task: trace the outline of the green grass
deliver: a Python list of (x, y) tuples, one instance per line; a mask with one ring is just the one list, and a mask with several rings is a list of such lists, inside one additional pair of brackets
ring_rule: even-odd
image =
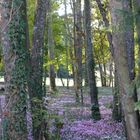
[(110, 87), (98, 87), (99, 96), (100, 95), (112, 95), (113, 93), (112, 92), (112, 88)]

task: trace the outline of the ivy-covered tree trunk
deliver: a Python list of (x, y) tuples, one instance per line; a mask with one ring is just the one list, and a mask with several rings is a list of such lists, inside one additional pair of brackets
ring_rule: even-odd
[[(134, 93), (134, 89), (132, 81), (130, 79), (129, 75), (129, 71), (127, 57), (127, 50), (126, 45), (127, 43), (125, 37), (125, 30), (126, 25), (125, 18), (125, 12), (119, 12), (125, 10), (128, 1), (126, 0), (116, 1), (118, 0), (112, 0), (111, 3), (112, 12), (111, 13), (112, 23), (114, 28), (113, 29), (113, 38), (114, 54), (114, 58), (117, 70), (120, 83), (122, 91), (121, 94), (122, 101), (122, 105), (124, 113), (126, 125), (127, 132), (128, 136), (128, 140), (138, 140), (140, 136), (138, 123), (137, 116), (137, 115), (134, 109), (134, 99), (133, 97)], [(131, 12), (129, 11), (127, 11), (127, 12)]]
[(52, 7), (51, 4), (52, 6), (52, 1), (50, 0), (49, 3), (49, 8), (48, 12), (49, 10), (47, 19), (48, 27), (48, 37), (47, 35), (48, 41), (48, 54), (50, 62), (49, 69), (50, 86), (50, 90), (53, 94), (54, 91), (56, 91), (55, 75), (55, 70), (53, 62), (54, 60), (54, 44), (55, 46), (53, 37), (52, 24), (52, 14), (51, 10), (52, 12), (51, 7)]
[(4, 114), (4, 140), (27, 140), (28, 135), (27, 128), (27, 121), (26, 117), (27, 109), (27, 102), (28, 90), (27, 85), (28, 73), (26, 65), (28, 56), (28, 54), (26, 46), (27, 42), (26, 33), (27, 21), (25, 17), (26, 15), (26, 0), (12, 0), (14, 1), (8, 0), (2, 0), (1, 3), (0, 7), (1, 11), (1, 28), (2, 26), (1, 33), (1, 37), (2, 49), (4, 65), (5, 73), (5, 93), (7, 97), (7, 101)]
[(44, 96), (43, 89), (43, 57), (44, 35), (46, 19), (46, 14), (47, 10), (48, 0), (37, 0), (37, 5), (35, 15), (34, 24), (33, 39), (32, 43), (33, 41), (31, 52), (31, 73), (30, 86), (32, 102), (32, 110), (33, 116), (37, 115), (35, 116), (37, 117), (33, 117), (33, 130), (34, 140), (41, 140), (43, 136), (43, 132), (42, 128), (43, 126), (42, 122), (44, 123), (42, 116), (43, 115), (41, 111), (42, 107), (42, 97)]
[(98, 90), (96, 85), (95, 70), (95, 65), (93, 53), (92, 42), (91, 37), (92, 39), (91, 32), (91, 17), (90, 0), (86, 0), (84, 1), (85, 5), (85, 17), (86, 31), (85, 29), (86, 33), (86, 40), (87, 44), (86, 48), (87, 54), (86, 52), (87, 56), (87, 59), (86, 64), (87, 62), (88, 76), (88, 80), (90, 91), (91, 100), (92, 108), (92, 116), (93, 118), (98, 120), (99, 118), (100, 120), (100, 114), (98, 100)]

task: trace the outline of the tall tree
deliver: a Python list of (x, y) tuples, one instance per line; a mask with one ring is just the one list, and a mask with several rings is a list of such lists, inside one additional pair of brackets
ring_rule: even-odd
[(56, 90), (55, 75), (55, 70), (53, 62), (54, 60), (54, 44), (55, 46), (54, 41), (53, 35), (52, 24), (52, 0), (50, 0), (49, 3), (48, 18), (47, 17), (48, 29), (48, 55), (51, 62), (51, 64), (49, 66), (49, 71), (50, 85), (50, 91), (53, 92)]
[[(127, 50), (126, 46), (127, 44), (125, 36), (126, 34), (125, 30), (126, 24), (125, 18), (124, 18), (126, 15), (125, 10), (129, 10), (126, 8), (128, 4), (128, 1), (126, 0), (116, 1), (118, 0), (112, 0), (111, 3), (111, 8), (112, 8), (111, 12), (112, 24), (114, 28), (113, 31), (113, 38), (114, 54), (114, 58), (117, 70), (120, 83), (122, 91), (121, 94), (122, 100), (122, 104), (125, 117), (127, 132), (128, 136), (128, 140), (135, 140), (139, 139), (140, 136), (139, 131), (138, 122), (136, 113), (134, 109), (134, 99), (133, 97), (134, 93), (134, 89), (133, 84), (131, 80), (129, 75), (129, 71), (127, 57)], [(126, 12), (130, 12), (131, 14), (131, 10)]]
[(17, 0), (9, 1), (11, 0), (4, 1), (6, 0), (1, 0), (1, 24), (2, 29), (1, 36), (2, 50), (4, 63), (5, 71), (5, 90), (7, 98), (7, 103), (5, 109), (5, 113), (4, 120), (5, 122), (4, 139), (17, 139), (27, 140), (27, 122), (26, 118), (27, 108), (27, 96), (29, 96), (28, 92), (27, 83), (28, 76), (27, 65), (26, 66), (28, 56), (28, 52), (26, 47), (27, 43), (27, 29), (26, 8), (26, 0)]
[[(32, 80), (31, 86), (33, 86), (32, 89), (32, 96), (35, 97), (39, 97), (37, 98), (42, 99), (43, 95), (42, 89), (42, 85), (43, 67), (43, 53), (44, 39), (44, 35), (46, 19), (46, 13), (48, 2), (48, 0), (38, 0), (37, 2), (36, 13), (35, 11), (34, 27), (33, 38), (31, 54), (31, 61), (32, 69), (31, 73), (32, 77), (31, 76)], [(37, 85), (39, 86), (36, 86)]]
[(85, 21), (86, 29), (85, 27), (86, 39), (86, 46), (87, 44), (86, 52), (87, 56), (86, 60), (87, 66), (88, 80), (90, 91), (91, 100), (92, 106), (92, 117), (95, 119), (100, 119), (99, 105), (98, 102), (98, 90), (96, 85), (95, 70), (95, 65), (93, 53), (92, 37), (91, 32), (91, 13), (90, 0), (86, 0), (84, 1), (85, 7)]
[(138, 76), (140, 80), (140, 1), (138, 0), (132, 0), (133, 4), (134, 17), (135, 21), (136, 31), (137, 35), (137, 39), (138, 43), (137, 41), (138, 45), (138, 57), (139, 61), (138, 59), (139, 72), (138, 70), (139, 76)]
[[(29, 87), (31, 92), (32, 102), (32, 112), (35, 113), (36, 113), (37, 106), (39, 110), (40, 108), (41, 110), (41, 105), (36, 105), (36, 103), (34, 103), (34, 100), (35, 98), (41, 101), (42, 101), (43, 93), (43, 85), (42, 87), (43, 79), (43, 59), (44, 39), (44, 35), (46, 20), (46, 14), (47, 10), (48, 0), (37, 0), (37, 4), (34, 21), (34, 26), (33, 37), (31, 53), (31, 71), (30, 87)], [(37, 114), (38, 116), (37, 120), (33, 118), (34, 129), (33, 127), (33, 129), (34, 139), (37, 140), (41, 139), (43, 135), (42, 126), (41, 120), (42, 121), (43, 121), (42, 116), (44, 114)], [(41, 122), (40, 123), (36, 128), (35, 125), (35, 121)]]
[[(124, 8), (125, 9), (124, 13), (124, 17), (125, 27), (123, 28), (127, 29), (125, 31), (126, 36), (125, 37), (127, 52), (127, 60), (129, 72), (129, 76), (131, 81), (134, 80), (135, 76), (135, 68), (134, 51), (134, 27), (132, 11), (132, 5), (131, 1), (128, 0), (125, 5)], [(109, 28), (109, 20), (107, 18), (107, 13), (102, 4), (100, 0), (96, 0), (98, 6), (104, 22), (106, 27)], [(114, 51), (112, 41), (112, 36), (111, 32), (107, 32), (107, 35), (110, 47), (112, 57), (114, 55)], [(114, 108), (113, 113), (115, 113), (115, 116), (113, 115), (116, 119), (116, 117), (115, 117), (117, 112), (114, 110), (119, 110), (117, 109), (121, 107), (119, 105), (119, 100), (117, 101), (113, 100), (115, 101), (113, 102), (118, 104), (114, 104)], [(119, 99), (119, 92), (117, 96), (117, 91), (120, 92), (122, 92), (116, 89), (118, 89), (117, 85), (115, 82), (116, 87), (115, 88), (116, 90), (114, 90), (115, 96), (114, 94), (115, 98), (113, 99)], [(134, 95), (135, 101), (139, 100), (137, 98), (137, 94), (135, 91)], [(115, 78), (119, 77), (117, 75), (117, 70), (115, 73)], [(137, 111), (137, 117), (139, 121), (139, 114)], [(119, 114), (120, 110), (118, 113), (118, 117), (120, 116)], [(118, 79), (115, 79), (115, 81), (118, 81)]]
[(68, 69), (69, 62), (68, 61), (69, 55), (68, 50), (69, 52), (68, 43), (68, 35), (67, 28), (70, 28), (67, 26), (69, 26), (67, 22), (68, 18), (67, 13), (67, 4), (66, 0), (64, 0), (65, 11), (65, 15), (64, 20), (65, 21), (64, 26), (66, 28), (65, 31), (65, 40), (66, 54), (66, 68), (68, 72), (67, 77), (67, 90), (69, 87), (69, 67)]
[(75, 58), (75, 62), (74, 73), (75, 71), (74, 77), (75, 81), (74, 85), (75, 84), (76, 100), (78, 103), (80, 100), (80, 93), (81, 95), (81, 102), (83, 102), (82, 89), (82, 33), (81, 35), (82, 31), (82, 22), (81, 18), (82, 20), (81, 5), (81, 0), (76, 0), (76, 1), (74, 0), (73, 2), (74, 6), (73, 4), (74, 10), (74, 50)]

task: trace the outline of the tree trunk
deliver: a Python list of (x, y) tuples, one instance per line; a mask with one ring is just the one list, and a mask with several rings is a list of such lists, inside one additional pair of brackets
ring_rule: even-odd
[[(84, 87), (88, 87), (88, 80), (87, 69), (87, 65), (86, 61), (87, 57), (86, 50), (86, 39), (85, 35), (86, 25), (84, 17), (82, 21), (83, 21), (83, 27), (84, 39), (83, 43), (84, 49), (84, 56), (85, 54), (84, 59), (84, 63), (85, 61), (84, 66), (84, 73), (83, 77), (84, 81)], [(83, 9), (83, 18), (84, 16), (85, 11)]]
[[(131, 1), (126, 1), (124, 5), (123, 5), (126, 10), (127, 12), (129, 12), (124, 15), (125, 17), (125, 26), (124, 28), (126, 29), (125, 32), (126, 35), (125, 36), (126, 45), (127, 53), (127, 58), (129, 73), (129, 77), (132, 82), (135, 78), (135, 65), (134, 50), (135, 50), (134, 47), (134, 22), (132, 10), (132, 5)], [(136, 87), (135, 85), (134, 90), (134, 92), (133, 97), (135, 102), (139, 101), (138, 100), (137, 92)], [(139, 111), (136, 111), (137, 115), (138, 123), (140, 127), (140, 118)]]
[[(139, 69), (138, 70), (138, 74), (137, 78), (138, 78), (136, 86), (136, 88), (139, 88), (140, 86), (140, 17), (139, 19), (140, 13), (140, 1), (138, 0), (132, 0), (133, 10), (134, 8), (133, 12), (134, 10), (134, 18), (136, 29), (138, 41), (138, 65)], [(135, 89), (135, 91), (136, 91), (134, 96), (136, 103), (138, 100), (138, 96), (136, 95), (140, 93), (136, 93), (139, 91)], [(139, 128), (140, 126), (140, 115), (138, 110), (137, 113), (139, 124)]]
[(113, 106), (112, 118), (117, 121), (121, 121), (122, 119), (122, 114), (121, 101), (120, 94), (120, 90), (119, 86), (120, 88), (119, 81), (116, 68), (115, 67), (115, 72), (114, 85), (115, 85), (114, 88)]
[(113, 88), (113, 64), (112, 60), (110, 60), (109, 65), (109, 81), (108, 86)]
[(140, 16), (139, 18), (140, 14), (140, 1), (138, 0), (132, 0), (133, 4), (134, 12), (134, 16), (136, 29), (138, 41), (138, 52), (139, 50), (138, 55), (138, 57), (139, 61), (138, 59), (139, 73), (139, 78), (140, 76)]
[(41, 94), (43, 94), (42, 89), (43, 91), (42, 86), (43, 68), (43, 55), (44, 37), (44, 32), (46, 20), (46, 12), (47, 8), (48, 0), (38, 0), (37, 3), (36, 11), (35, 16), (34, 24), (33, 41), (31, 53), (31, 57), (32, 73), (32, 81), (31, 85), (33, 86), (32, 91), (32, 97), (36, 97), (40, 99), (42, 99), (43, 95)]
[(104, 57), (105, 59), (105, 55), (103, 49), (104, 44), (103, 43), (102, 33), (100, 31), (100, 49), (102, 60), (102, 66), (103, 64), (102, 69), (103, 82), (103, 86), (106, 87), (107, 85), (107, 80), (106, 67), (106, 63)]
[(67, 89), (69, 89), (69, 70), (68, 65), (69, 67), (69, 60), (68, 62), (69, 58), (68, 60), (69, 56), (69, 52), (68, 54), (69, 47), (68, 49), (68, 38), (67, 27), (68, 23), (67, 22), (67, 4), (66, 0), (64, 0), (65, 12), (65, 20), (64, 18), (65, 24), (64, 23), (65, 27), (65, 40), (66, 54), (66, 68), (68, 72), (67, 77)]
[(99, 59), (99, 58), (98, 54), (99, 56), (98, 52), (95, 52), (95, 57), (99, 66), (100, 77), (101, 83), (102, 88), (104, 86), (103, 73), (103, 69)]
[(81, 9), (81, 0), (76, 0), (76, 3), (74, 0), (74, 46), (75, 60), (75, 64), (74, 68), (75, 74), (74, 73), (75, 79), (75, 86), (76, 98), (76, 102), (80, 102), (80, 93), (82, 96), (81, 88), (82, 90), (82, 33), (81, 35), (82, 29), (82, 25), (81, 16), (82, 18)]
[(73, 79), (73, 83), (75, 83), (74, 76), (75, 78), (74, 73), (74, 61), (73, 48), (74, 44), (73, 46), (73, 39), (72, 34), (70, 30), (70, 26), (67, 21), (68, 18), (67, 13), (67, 7), (66, 3), (67, 5), (66, 1), (67, 0), (64, 1), (65, 9), (65, 19), (66, 17), (65, 25), (67, 32), (66, 30), (67, 35), (67, 39), (68, 39), (69, 36), (69, 40), (67, 40), (68, 42), (68, 43), (70, 46), (68, 50), (68, 52), (70, 56), (70, 61), (72, 69)]
[(48, 52), (49, 58), (51, 62), (51, 64), (49, 66), (49, 71), (50, 85), (50, 90), (53, 94), (54, 91), (56, 91), (55, 75), (55, 71), (53, 62), (52, 62), (54, 59), (54, 41), (53, 37), (52, 24), (51, 26), (52, 22), (52, 18), (51, 7), (52, 3), (50, 0), (49, 5), (49, 11), (47, 20), (48, 24)]
[(91, 37), (92, 39), (91, 34), (91, 17), (90, 4), (90, 0), (86, 0), (84, 1), (85, 3), (85, 17), (86, 29), (86, 33), (87, 51), (86, 49), (87, 53), (86, 52), (87, 56), (87, 62), (88, 76), (88, 80), (90, 91), (91, 100), (92, 108), (92, 115), (93, 119), (98, 119), (96, 120), (100, 119), (99, 105), (98, 102), (98, 91), (96, 86), (95, 69), (95, 65), (93, 53), (92, 42)]
[(124, 17), (125, 16), (124, 13), (118, 11), (126, 10), (125, 7), (128, 1), (125, 0), (123, 1), (112, 0), (111, 3), (111, 8), (112, 8), (111, 12), (112, 24), (114, 28), (113, 29), (113, 38), (114, 54), (114, 58), (118, 74), (120, 81), (121, 88), (123, 92), (121, 93), (122, 99), (122, 104), (125, 117), (126, 127), (128, 136), (128, 140), (138, 140), (140, 136), (139, 131), (138, 122), (135, 110), (134, 109), (134, 97), (133, 99), (134, 92), (134, 88), (132, 85), (132, 83), (129, 76), (129, 71), (127, 57), (126, 40), (125, 35), (125, 28), (123, 27), (127, 27), (123, 24), (126, 24)]
[[(27, 87), (28, 71), (26, 63), (28, 62), (27, 57), (28, 59), (28, 52), (26, 47), (27, 43), (27, 37), (26, 33), (27, 29), (27, 19), (25, 18), (26, 14), (26, 0), (24, 0), (18, 1), (14, 0), (11, 2), (10, 0), (4, 1), (6, 0), (0, 2), (2, 3), (0, 8), (1, 10), (1, 25), (3, 31), (1, 33), (1, 37), (2, 49), (4, 65), (5, 73), (5, 91), (7, 98), (7, 102), (6, 106), (4, 110), (4, 119), (6, 126), (5, 124), (4, 133), (4, 139), (12, 140), (16, 139), (17, 140), (23, 139), (21, 140), (27, 140), (28, 138), (26, 114), (28, 109), (27, 104), (27, 96), (29, 96), (28, 88)], [(15, 13), (16, 11), (16, 14), (12, 14)]]
[[(38, 102), (38, 105), (35, 101), (34, 103), (34, 99), (36, 99), (42, 101), (43, 93), (43, 54), (44, 38), (44, 34), (46, 19), (46, 14), (47, 10), (48, 0), (37, 0), (37, 5), (35, 15), (34, 26), (33, 37), (33, 41), (31, 53), (31, 67), (32, 65), (31, 74), (30, 87), (29, 87), (31, 91), (32, 103), (32, 112), (33, 114), (36, 113), (36, 109), (38, 108), (38, 110), (40, 109), (42, 105)], [(41, 122), (40, 123), (36, 128), (35, 125), (36, 121), (34, 117), (33, 120), (33, 130), (34, 140), (41, 140), (43, 136), (42, 127), (43, 127)], [(37, 121), (41, 121), (39, 120), (43, 121), (43, 119), (39, 119), (43, 117), (42, 114), (35, 114), (39, 117)]]

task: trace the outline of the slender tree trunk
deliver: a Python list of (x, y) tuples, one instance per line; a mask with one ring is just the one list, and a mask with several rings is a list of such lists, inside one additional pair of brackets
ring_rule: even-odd
[[(37, 98), (38, 100), (42, 101), (43, 95), (44, 97), (43, 88), (43, 59), (44, 39), (44, 35), (46, 20), (46, 14), (47, 10), (48, 0), (37, 0), (37, 5), (35, 15), (34, 23), (33, 40), (32, 48), (31, 53), (31, 67), (32, 65), (31, 73), (31, 77), (30, 88), (32, 95), (31, 93), (32, 101), (32, 112), (33, 114), (36, 113), (36, 109), (38, 108), (39, 110), (42, 106), (42, 105), (38, 103), (38, 106), (37, 103), (33, 100)], [(33, 130), (34, 140), (42, 140), (43, 135), (42, 126), (43, 128), (42, 122), (36, 127), (35, 126), (36, 121), (33, 117)], [(38, 118), (38, 121), (40, 121), (39, 118), (40, 118), (44, 117), (41, 115), (43, 114), (37, 115), (41, 117)], [(43, 121), (43, 119), (41, 119), (41, 121)]]
[(4, 132), (4, 139), (10, 140), (10, 139), (14, 140), (14, 139), (18, 140), (22, 139), (23, 140), (27, 140), (28, 138), (26, 114), (28, 109), (27, 104), (27, 96), (29, 96), (29, 94), (27, 86), (28, 73), (26, 65), (28, 56), (28, 51), (26, 48), (27, 37), (26, 35), (27, 23), (27, 19), (25, 18), (26, 12), (26, 0), (17, 1), (15, 0), (11, 1), (9, 0), (5, 1), (1, 0), (1, 22), (0, 20), (2, 27), (1, 37), (2, 49), (3, 57), (5, 72), (5, 92), (7, 97), (7, 101), (4, 114), (5, 114), (4, 119), (5, 123)]
[(81, 9), (81, 0), (73, 0), (74, 2), (73, 1), (74, 7), (73, 5), (74, 9), (74, 46), (75, 60), (75, 64), (74, 68), (75, 74), (74, 73), (75, 79), (74, 77), (75, 81), (75, 88), (76, 98), (76, 102), (80, 102), (80, 93), (81, 95), (81, 102), (83, 102), (82, 99), (83, 99), (82, 94), (82, 33), (81, 35), (82, 29), (82, 25), (81, 16), (82, 18)]
[(115, 84), (114, 89), (114, 93), (113, 106), (113, 110), (112, 115), (113, 119), (117, 121), (121, 121), (122, 119), (122, 113), (121, 104), (120, 91), (119, 86), (120, 88), (119, 83), (119, 81), (116, 68), (115, 69), (115, 76), (114, 81), (115, 79), (114, 84)]
[(87, 87), (88, 87), (88, 79), (87, 70), (87, 66), (85, 62), (84, 73), (85, 71), (84, 76), (85, 83), (84, 86)]
[(106, 76), (107, 78), (106, 71), (106, 65), (103, 61), (103, 78), (105, 88), (107, 85), (107, 81)]
[(125, 6), (126, 6), (128, 1), (122, 1), (112, 0), (111, 3), (111, 9), (112, 7), (111, 15), (113, 27), (116, 29), (113, 29), (113, 38), (114, 54), (114, 58), (118, 74), (120, 81), (121, 88), (123, 92), (121, 93), (122, 99), (122, 104), (124, 112), (126, 125), (128, 137), (128, 140), (138, 140), (140, 136), (139, 131), (138, 122), (136, 113), (134, 109), (134, 97), (133, 99), (134, 92), (134, 88), (132, 85), (132, 83), (129, 76), (129, 71), (127, 59), (127, 54), (125, 34), (125, 27), (124, 29), (126, 23), (124, 17), (125, 16), (124, 13), (120, 12), (117, 11), (120, 10), (125, 10)]
[[(51, 9), (52, 1), (50, 0), (49, 5), (49, 11), (47, 20), (48, 22), (48, 53), (50, 61), (51, 61), (55, 60), (54, 59), (54, 41), (53, 37), (52, 24), (51, 26), (52, 22), (52, 16)], [(51, 63), (49, 66), (49, 71), (50, 85), (50, 90), (53, 94), (54, 91), (56, 91), (55, 75), (55, 71), (54, 64), (52, 64), (52, 61)]]
[(106, 63), (104, 57), (105, 59), (105, 55), (103, 49), (104, 44), (103, 43), (102, 34), (100, 31), (100, 41), (101, 45), (100, 43), (100, 49), (102, 60), (102, 66), (103, 64), (102, 69), (103, 82), (103, 86), (105, 86), (106, 88), (107, 84), (107, 80), (106, 67)]
[[(70, 46), (68, 50), (68, 52), (70, 56), (70, 61), (72, 69), (73, 79), (73, 83), (75, 83), (75, 82), (74, 78), (75, 80), (74, 76), (75, 78), (74, 73), (74, 60), (73, 47), (74, 46), (73, 43), (74, 42), (73, 39), (72, 34), (70, 30), (70, 27), (66, 19), (65, 24), (65, 26), (67, 30), (66, 33), (67, 31), (67, 39), (69, 37), (68, 43)], [(64, 1), (65, 9), (65, 18), (68, 19), (67, 12), (66, 8), (67, 9), (66, 3), (67, 5), (66, 1), (67, 0)], [(73, 14), (74, 16), (74, 11)], [(72, 4), (71, 5), (72, 7)]]
[(74, 65), (74, 85), (76, 97), (76, 102), (80, 102), (79, 90), (78, 92), (79, 88), (78, 85), (78, 81), (77, 78), (78, 80), (77, 76), (78, 78), (77, 72), (77, 68), (78, 70), (77, 65), (77, 64), (76, 60), (77, 62), (76, 57), (76, 27), (75, 29), (76, 22), (76, 18), (77, 6), (76, 8), (77, 4), (76, 6), (76, 0), (73, 0), (73, 11), (74, 25), (73, 24), (74, 28), (73, 26), (74, 30), (73, 28), (74, 32), (74, 54), (75, 58)]
[[(75, 79), (74, 76), (75, 78), (74, 69), (74, 62), (73, 58), (74, 60), (73, 49), (73, 45), (74, 47), (72, 39), (70, 37), (70, 50), (69, 48), (70, 58), (71, 64), (73, 77), (73, 82), (75, 86)], [(71, 36), (70, 32), (69, 33)]]
[(65, 85), (63, 81), (62, 75), (60, 73), (60, 79), (63, 87), (65, 87)]
[(99, 65), (99, 70), (100, 72), (101, 84), (103, 88), (105, 84), (104, 83), (103, 72), (102, 67), (100, 63), (98, 63)]
[(109, 81), (108, 86), (113, 88), (113, 64), (112, 60), (110, 60), (109, 67)]
[(100, 77), (101, 83), (102, 88), (104, 85), (103, 75), (103, 71), (102, 66), (99, 60), (99, 56), (98, 56), (97, 52), (95, 52), (96, 56), (95, 57), (99, 66)]
[(91, 34), (91, 17), (90, 4), (90, 0), (86, 0), (84, 1), (85, 3), (85, 17), (86, 29), (86, 33), (87, 49), (87, 60), (88, 76), (88, 80), (90, 91), (91, 100), (92, 108), (92, 115), (93, 119), (100, 119), (99, 105), (98, 102), (98, 91), (96, 86), (95, 69), (95, 63), (93, 57), (94, 59), (93, 53), (92, 42), (91, 37), (92, 39)]
[(43, 95), (42, 88), (43, 69), (43, 54), (44, 38), (44, 32), (46, 20), (46, 12), (48, 1), (49, 0), (38, 0), (37, 3), (36, 11), (35, 15), (34, 26), (33, 39), (33, 43), (31, 53), (31, 57), (32, 73), (32, 81), (31, 85), (33, 86), (32, 91), (32, 97), (36, 97), (40, 99), (42, 99)]
[[(135, 78), (135, 65), (134, 50), (135, 50), (134, 47), (134, 22), (132, 10), (132, 2), (130, 1), (126, 1), (124, 5), (123, 5), (127, 12), (131, 12), (129, 14), (127, 13), (123, 16), (125, 16), (125, 26), (124, 28), (126, 29), (125, 34), (126, 34), (125, 37), (126, 44), (127, 54), (127, 58), (129, 73), (130, 80), (133, 81)], [(134, 92), (133, 97), (135, 102), (139, 101), (138, 100), (137, 92), (136, 87), (135, 85), (134, 90)], [(139, 125), (140, 127), (140, 118), (139, 111), (136, 111), (137, 115), (137, 117)]]
[(138, 53), (138, 57), (139, 61), (138, 59), (139, 73), (139, 78), (140, 76), (140, 16), (139, 18), (140, 14), (140, 1), (138, 0), (132, 0), (133, 4), (133, 10), (134, 8), (133, 12), (134, 10), (134, 16), (136, 29), (138, 40), (138, 51), (139, 51)]
[[(140, 17), (139, 19), (140, 13), (140, 1), (138, 0), (132, 0), (133, 10), (134, 14), (134, 18), (136, 29), (138, 40), (138, 67), (139, 67), (137, 79), (138, 79), (137, 82), (136, 87), (134, 87), (138, 89), (140, 86)], [(138, 97), (137, 94), (140, 94), (136, 92), (140, 91), (135, 89), (135, 93), (134, 97), (136, 102), (138, 101)], [(139, 124), (139, 128), (140, 126), (140, 115), (138, 110), (137, 113)], [(133, 71), (134, 73), (134, 70)]]
[[(84, 86), (87, 87), (88, 87), (88, 80), (87, 67), (87, 62), (86, 64), (87, 58), (86, 45), (86, 38), (84, 35), (84, 44), (83, 42), (85, 56), (84, 59), (85, 59), (84, 62), (85, 60), (84, 71), (84, 79), (85, 81)], [(85, 33), (86, 27), (85, 19), (83, 18), (83, 22), (84, 30), (83, 32)], [(83, 16), (84, 16), (85, 11), (83, 9)]]
[(66, 68), (68, 72), (67, 77), (67, 89), (69, 89), (69, 70), (68, 65), (69, 67), (69, 61), (68, 60), (69, 56), (68, 49), (69, 51), (68, 44), (68, 39), (67, 26), (68, 25), (67, 22), (67, 4), (66, 0), (64, 0), (65, 12), (65, 40), (66, 54)]

